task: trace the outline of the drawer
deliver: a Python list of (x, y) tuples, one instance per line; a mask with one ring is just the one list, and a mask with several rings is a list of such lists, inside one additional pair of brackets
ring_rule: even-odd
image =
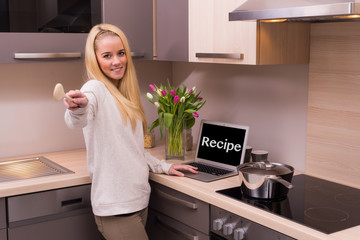
[(90, 194), (91, 184), (73, 187), (53, 190), (11, 197), (8, 198), (8, 211), (9, 225), (13, 225), (12, 222), (22, 221), (35, 218), (39, 218), (64, 213), (79, 210), (91, 209)]
[(7, 233), (6, 229), (0, 229), (0, 239), (2, 240), (6, 240), (7, 238)]
[(62, 218), (50, 219), (45, 220), (47, 221), (32, 222), (27, 225), (25, 225), (14, 227), (10, 227), (8, 230), (8, 239), (11, 240), (105, 240), (101, 234), (98, 230), (92, 213), (85, 213), (72, 216), (66, 216)]
[[(6, 228), (6, 213), (5, 198), (0, 198), (0, 229), (2, 229)], [(0, 238), (0, 240), (1, 239), (3, 238)], [(1, 236), (1, 233), (0, 235)]]
[(209, 221), (210, 209), (209, 204), (175, 190), (151, 181), (152, 191), (150, 199), (149, 207), (156, 210), (161, 213), (177, 220), (186, 224), (187, 225), (204, 233), (207, 234), (209, 233)]
[(151, 209), (149, 209), (148, 219), (146, 229), (148, 234), (149, 240), (170, 240), (168, 239), (175, 240), (209, 240), (209, 235), (205, 234), (182, 223)]

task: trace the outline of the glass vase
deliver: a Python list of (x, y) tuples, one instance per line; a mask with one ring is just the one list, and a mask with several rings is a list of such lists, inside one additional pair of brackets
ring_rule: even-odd
[(185, 158), (186, 137), (185, 130), (185, 123), (183, 119), (173, 118), (171, 126), (169, 128), (165, 128), (165, 145), (166, 159), (184, 160)]

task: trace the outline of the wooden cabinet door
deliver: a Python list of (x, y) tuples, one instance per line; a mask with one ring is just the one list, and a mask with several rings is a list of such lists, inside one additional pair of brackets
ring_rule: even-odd
[(229, 21), (228, 17), (229, 13), (235, 9), (245, 1), (243, 0), (189, 0), (189, 62), (205, 62), (243, 64), (256, 64), (257, 44), (257, 21), (246, 22), (242, 21)]
[(245, 0), (230, 0), (226, 1), (218, 0), (189, 0), (189, 62), (206, 62), (256, 65), (277, 64), (299, 64), (308, 63), (309, 59), (309, 48), (310, 22), (292, 22), (266, 23), (259, 21), (229, 21), (229, 13), (241, 5)]

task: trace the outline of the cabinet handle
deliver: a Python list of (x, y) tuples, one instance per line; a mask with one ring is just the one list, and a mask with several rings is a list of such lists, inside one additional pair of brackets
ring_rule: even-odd
[(83, 199), (81, 198), (75, 198), (77, 199), (73, 199), (61, 201), (61, 206), (64, 207), (71, 205), (78, 204), (83, 202)]
[(156, 219), (160, 225), (161, 225), (165, 228), (174, 233), (177, 235), (180, 235), (182, 239), (183, 238), (189, 240), (197, 240), (199, 239), (198, 236), (195, 236), (184, 232), (177, 229), (172, 226), (171, 226), (164, 221), (159, 218), (159, 216), (156, 216)]
[(145, 56), (145, 54), (141, 52), (131, 52), (131, 57), (134, 58), (144, 58)]
[(14, 59), (50, 59), (69, 58), (81, 58), (81, 52), (65, 52), (61, 53), (15, 53), (14, 55)]
[(177, 198), (166, 193), (158, 189), (155, 189), (156, 193), (165, 199), (169, 200), (180, 205), (193, 209), (197, 209), (197, 204), (195, 203), (190, 202)]
[(242, 53), (196, 53), (196, 57), (199, 58), (218, 58), (235, 59), (242, 59), (244, 58), (244, 54)]

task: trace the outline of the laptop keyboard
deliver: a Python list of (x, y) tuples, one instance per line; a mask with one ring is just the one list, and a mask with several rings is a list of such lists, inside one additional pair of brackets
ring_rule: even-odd
[(215, 175), (219, 176), (227, 174), (231, 172), (231, 171), (210, 166), (206, 165), (196, 162), (192, 162), (187, 164), (198, 168), (198, 172), (199, 171)]

